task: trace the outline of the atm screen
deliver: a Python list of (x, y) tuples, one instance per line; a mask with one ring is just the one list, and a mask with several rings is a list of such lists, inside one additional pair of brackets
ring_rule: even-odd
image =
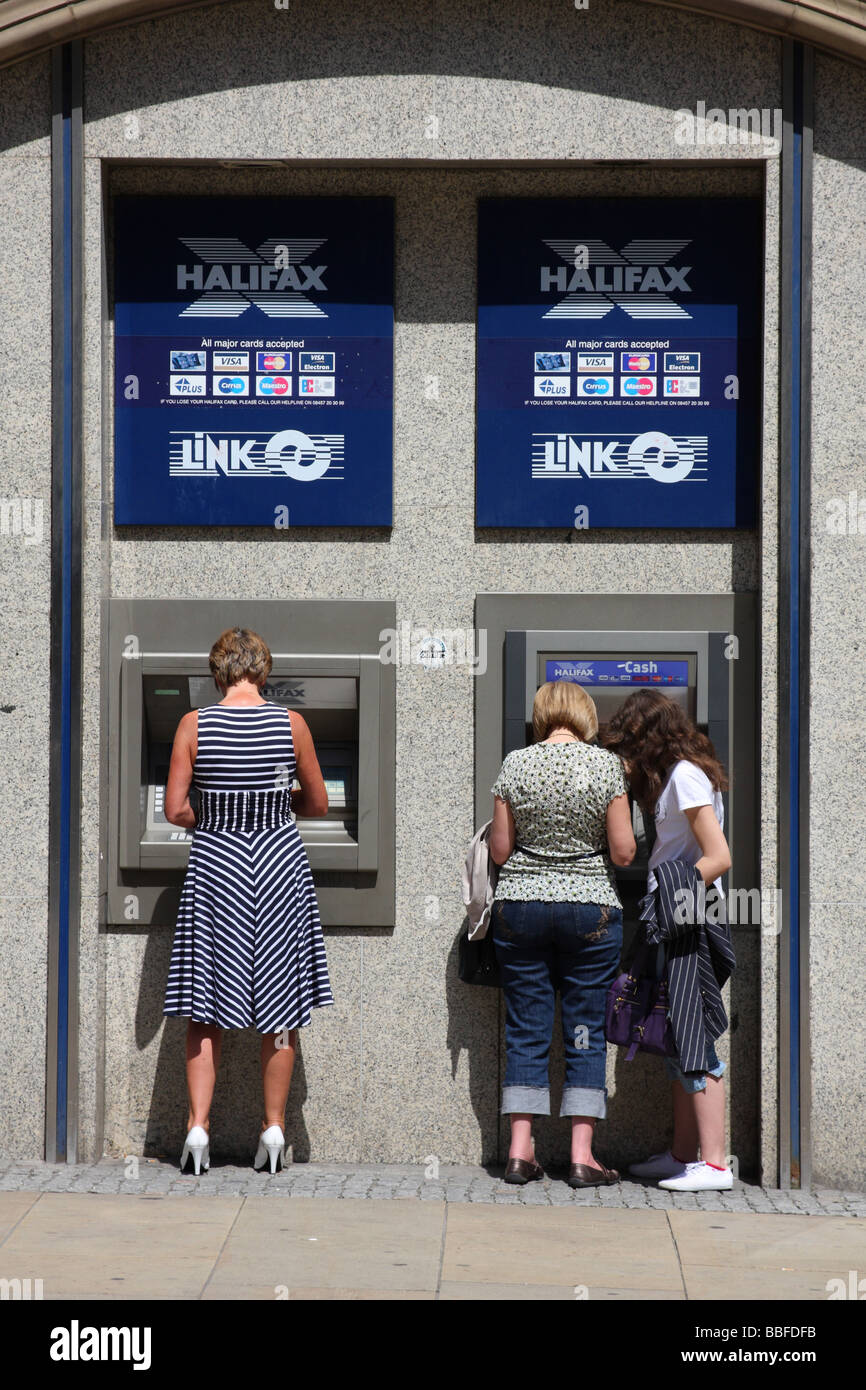
[(646, 688), (657, 689), (681, 705), (691, 718), (696, 718), (696, 654), (629, 652), (579, 653), (571, 652), (538, 654), (538, 685), (548, 681), (568, 681), (581, 685), (595, 702), (600, 726), (602, 730), (622, 703), (635, 689)]

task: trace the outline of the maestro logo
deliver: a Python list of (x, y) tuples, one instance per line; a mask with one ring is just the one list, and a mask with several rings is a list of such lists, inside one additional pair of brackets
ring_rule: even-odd
[(291, 393), (291, 379), (283, 376), (272, 376), (261, 376), (257, 380), (257, 394), (261, 396), (284, 396)]
[(656, 396), (656, 382), (654, 378), (642, 376), (624, 377), (621, 382), (621, 394), (628, 396)]

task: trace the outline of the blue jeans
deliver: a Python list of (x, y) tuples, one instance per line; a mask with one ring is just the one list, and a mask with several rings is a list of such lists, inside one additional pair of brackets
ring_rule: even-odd
[(566, 1064), (566, 1081), (559, 1115), (606, 1116), (606, 1049), (604, 1021), (607, 990), (616, 975), (622, 944), (622, 908), (575, 902), (516, 901), (496, 899), (493, 904), (492, 923), (494, 946), (501, 971), (506, 1008), (506, 1066), (501, 1113), (550, 1114), (548, 1063), (554, 1021), (556, 989), (561, 992), (561, 1017)]
[[(706, 1074), (684, 1073), (679, 1064), (679, 1057), (665, 1057), (665, 1064), (669, 1078), (673, 1081), (678, 1080), (687, 1094), (693, 1094), (706, 1089)], [(726, 1064), (718, 1059), (713, 1043), (708, 1043), (706, 1056), (707, 1066), (706, 1072), (714, 1077), (718, 1078), (722, 1076), (726, 1069)]]

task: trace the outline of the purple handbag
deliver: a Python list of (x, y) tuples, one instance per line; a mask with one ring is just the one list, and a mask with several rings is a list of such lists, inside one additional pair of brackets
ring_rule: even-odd
[(628, 971), (621, 973), (609, 988), (606, 1007), (605, 1036), (608, 1042), (627, 1047), (626, 1060), (632, 1060), (637, 1050), (664, 1056), (675, 1056), (677, 1052), (668, 1012), (669, 1006), (667, 982), (663, 975), (659, 977), (644, 972), (648, 949), (645, 945), (637, 953)]

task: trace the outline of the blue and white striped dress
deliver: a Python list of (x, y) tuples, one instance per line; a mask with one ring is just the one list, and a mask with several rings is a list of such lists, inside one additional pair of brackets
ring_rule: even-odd
[(306, 851), (290, 811), (290, 791), (296, 764), (289, 716), (286, 708), (268, 702), (258, 706), (212, 706), (199, 709), (194, 784), (201, 793), (201, 812), (191, 843), (189, 863), (182, 891), (165, 997), (164, 1014), (231, 1028), (255, 1027), (262, 1034), (309, 1025), (312, 1009), (333, 1004), (317, 900)]

